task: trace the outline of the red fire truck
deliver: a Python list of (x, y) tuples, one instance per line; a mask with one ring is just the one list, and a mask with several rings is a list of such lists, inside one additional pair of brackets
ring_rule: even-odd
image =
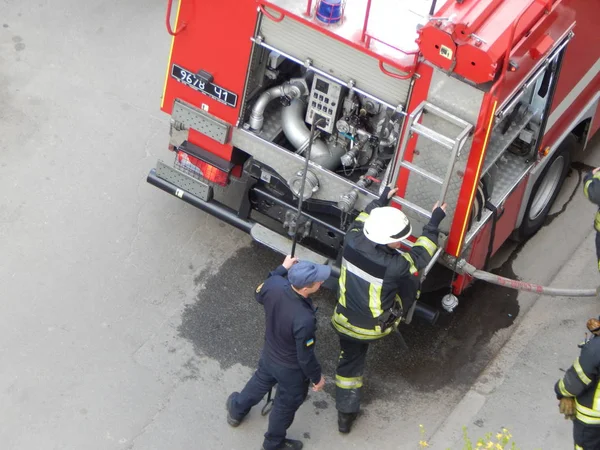
[[(184, 0), (176, 7), (168, 0), (167, 29), (173, 36), (161, 108), (171, 116), (170, 160), (158, 162), (147, 178), (150, 183), (252, 235), (255, 240), (288, 254), (294, 234), (299, 241), (298, 256), (336, 264), (347, 227), (362, 209), (390, 183), (400, 188), (391, 203), (411, 217), (414, 236), (418, 236), (436, 200), (448, 203), (448, 216), (442, 225), (442, 247), (433, 260), (456, 273), (458, 260), (481, 268), (509, 237), (529, 238), (542, 226), (566, 176), (574, 146), (584, 146), (600, 126), (598, 107), (600, 92), (600, 33), (593, 27), (599, 16), (600, 0), (448, 0), (444, 2), (397, 0)], [(451, 279), (453, 293), (460, 294), (473, 280), (460, 272)]]

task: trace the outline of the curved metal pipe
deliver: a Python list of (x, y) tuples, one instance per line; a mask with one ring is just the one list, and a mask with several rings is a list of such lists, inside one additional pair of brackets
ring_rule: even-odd
[(390, 135), (385, 139), (380, 140), (379, 145), (380, 148), (384, 148), (389, 147), (397, 143), (398, 137), (395, 133), (390, 133)]
[[(310, 131), (305, 124), (304, 119), (306, 104), (302, 99), (294, 99), (289, 106), (283, 108), (282, 115), (283, 132), (288, 140), (300, 153), (307, 148), (310, 140)], [(334, 146), (328, 147), (326, 143), (319, 139), (315, 139), (312, 147), (310, 159), (324, 168), (331, 170), (336, 169), (340, 164), (340, 158), (345, 152), (345, 148)]]
[(266, 108), (271, 101), (285, 96), (291, 98), (297, 98), (306, 93), (308, 88), (305, 80), (296, 79), (289, 82), (286, 82), (281, 85), (273, 87), (262, 93), (253, 106), (249, 120), (249, 123), (252, 130), (259, 131), (262, 129), (264, 121), (264, 113)]
[(261, 131), (264, 121), (264, 112), (267, 106), (270, 102), (276, 98), (281, 98), (284, 94), (284, 90), (282, 84), (271, 88), (266, 91), (260, 95), (258, 99), (253, 106), (249, 121), (251, 128), (256, 131)]

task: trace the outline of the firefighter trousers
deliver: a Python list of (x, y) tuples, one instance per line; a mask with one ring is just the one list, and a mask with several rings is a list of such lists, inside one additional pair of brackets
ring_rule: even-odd
[(575, 450), (600, 450), (600, 426), (593, 426), (587, 425), (576, 419), (574, 421), (573, 433), (575, 446)]
[(358, 413), (360, 408), (360, 395), (363, 382), (363, 376), (369, 344), (368, 342), (362, 342), (350, 339), (340, 334), (340, 345), (341, 349), (336, 374), (336, 407), (339, 412), (349, 414), (354, 413)]
[(261, 357), (256, 371), (244, 388), (232, 401), (231, 414), (234, 419), (241, 420), (247, 415), (251, 408), (260, 402), (273, 386), (277, 383), (277, 390), (274, 399), (274, 405), (269, 417), (269, 423), (263, 444), (263, 450), (274, 450), (280, 447), (285, 439), (287, 430), (294, 420), (295, 414), (306, 398), (308, 393), (309, 381), (300, 369), (292, 369), (270, 362), (266, 357)]

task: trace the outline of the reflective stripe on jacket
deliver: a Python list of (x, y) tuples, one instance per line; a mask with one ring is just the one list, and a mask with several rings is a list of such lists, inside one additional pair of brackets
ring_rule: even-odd
[(565, 376), (555, 384), (555, 392), (558, 398), (567, 397), (575, 397), (576, 403), (576, 418), (587, 425), (600, 425), (600, 385), (599, 380), (600, 358), (600, 338), (596, 336), (582, 346), (581, 353), (572, 366), (566, 371)]
[[(373, 208), (381, 206), (376, 200), (367, 206), (365, 212), (361, 213), (350, 227), (345, 239), (340, 273), (338, 302), (332, 318), (332, 325), (337, 332), (358, 340), (368, 341), (378, 339), (391, 333), (393, 326), (382, 332), (381, 321), (394, 306), (406, 313), (414, 301), (418, 298), (420, 285), (420, 272), (430, 261), (437, 248), (438, 228), (430, 223), (424, 227), (423, 234), (416, 242), (410, 252), (400, 253), (386, 246), (373, 243), (363, 233), (364, 222)], [(395, 324), (400, 322), (400, 317)]]

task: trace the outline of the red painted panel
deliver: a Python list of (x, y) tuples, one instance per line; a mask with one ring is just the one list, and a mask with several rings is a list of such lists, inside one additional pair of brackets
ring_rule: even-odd
[[(466, 0), (462, 2), (447, 1), (434, 16), (442, 18), (453, 17), (452, 21), (438, 21), (434, 18), (420, 30), (420, 49), (426, 59), (440, 67), (447, 67), (451, 59), (454, 63), (454, 72), (478, 84), (489, 82), (495, 79), (502, 58), (511, 42), (518, 42), (550, 8), (551, 0)], [(451, 53), (452, 46), (444, 44), (450, 36), (457, 45), (455, 54)]]
[[(519, 68), (515, 71), (506, 73), (504, 83), (500, 88), (498, 94), (500, 105), (508, 97), (521, 87), (527, 77), (538, 63), (541, 57), (531, 50), (537, 48), (542, 50), (544, 41), (552, 40), (554, 43), (560, 40), (566, 33), (576, 20), (575, 13), (572, 8), (568, 8), (562, 5), (566, 2), (563, 1), (531, 31), (531, 34), (515, 47), (510, 56), (510, 60), (515, 63)], [(547, 49), (545, 55), (551, 50)]]
[(542, 142), (541, 148), (545, 148), (548, 146), (554, 146), (563, 134), (567, 131), (571, 131), (571, 128), (578, 124), (573, 123), (577, 116), (589, 103), (592, 99), (600, 90), (600, 72), (583, 91), (579, 95), (555, 123), (550, 130), (546, 133)]
[(512, 233), (515, 229), (520, 209), (527, 184), (527, 177), (525, 177), (507, 198), (502, 206), (503, 213), (499, 220), (497, 221), (492, 255), (496, 253), (501, 246)]
[[(235, 126), (240, 114), (240, 109), (252, 45), (250, 39), (254, 33), (257, 17), (256, 0), (215, 1), (207, 0), (188, 1), (180, 0), (181, 4), (178, 17), (178, 23), (186, 22), (186, 28), (174, 38), (162, 108), (164, 112), (171, 114), (173, 102), (177, 98), (199, 107), (204, 103), (211, 114)], [(233, 108), (178, 82), (170, 76), (170, 68), (174, 63), (194, 73), (204, 70), (210, 73), (214, 78), (213, 83), (238, 95), (237, 106)], [(191, 142), (225, 159), (231, 159), (232, 145), (222, 144), (200, 133), (189, 133)]]
[(551, 112), (555, 110), (578, 82), (596, 62), (600, 57), (600, 35), (598, 31), (598, 19), (600, 15), (600, 2), (587, 0), (563, 0), (561, 5), (565, 15), (569, 9), (575, 17), (576, 23), (574, 30), (575, 35), (569, 44), (563, 60), (563, 64), (552, 107)]

